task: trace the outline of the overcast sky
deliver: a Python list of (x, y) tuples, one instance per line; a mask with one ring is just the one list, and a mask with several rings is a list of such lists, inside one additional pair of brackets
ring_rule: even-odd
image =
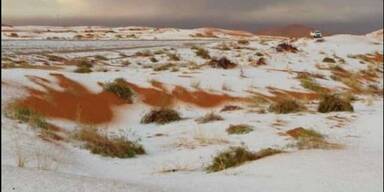
[(170, 27), (191, 28), (207, 26), (228, 28), (255, 31), (260, 28), (279, 25), (298, 24), (303, 24), (333, 32), (345, 32), (360, 33), (372, 31), (383, 27), (383, 0), (1, 0), (2, 6), (2, 23), (17, 25), (96, 25), (117, 26), (140, 25), (160, 27)]

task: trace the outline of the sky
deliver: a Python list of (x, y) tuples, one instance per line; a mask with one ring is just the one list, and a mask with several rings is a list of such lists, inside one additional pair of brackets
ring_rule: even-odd
[(302, 24), (332, 32), (366, 33), (383, 27), (383, 0), (1, 0), (2, 8), (2, 23), (14, 25), (91, 25), (114, 26), (128, 26), (132, 25), (162, 27), (194, 28), (201, 27), (217, 27), (244, 30), (253, 32), (266, 27), (281, 26), (293, 24)]

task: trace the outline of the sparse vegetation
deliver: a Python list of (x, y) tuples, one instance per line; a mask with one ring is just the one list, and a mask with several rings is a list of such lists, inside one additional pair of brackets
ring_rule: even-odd
[(172, 122), (181, 120), (181, 118), (178, 112), (172, 109), (161, 109), (157, 110), (153, 110), (148, 113), (141, 119), (141, 123), (145, 124), (154, 123), (160, 124), (164, 124)]
[(122, 158), (130, 158), (140, 154), (145, 154), (145, 151), (143, 147), (137, 143), (121, 138), (109, 138), (105, 136), (99, 134), (95, 128), (89, 127), (82, 127), (76, 135), (76, 138), (80, 140), (85, 142), (85, 147), (93, 153), (104, 156)]
[(303, 106), (295, 100), (287, 99), (285, 100), (279, 101), (275, 103), (270, 105), (269, 110), (269, 111), (274, 112), (279, 114), (283, 114), (290, 113), (299, 112), (305, 109), (305, 107)]
[(208, 113), (202, 117), (201, 117), (197, 119), (196, 118), (196, 122), (201, 123), (206, 123), (214, 121), (219, 121), (224, 120), (221, 116), (216, 114), (212, 112), (210, 113)]
[(220, 153), (214, 158), (212, 164), (205, 169), (209, 172), (216, 172), (224, 170), (229, 168), (238, 166), (243, 164), (249, 161), (252, 161), (260, 159), (269, 156), (277, 154), (283, 152), (280, 150), (270, 148), (264, 149), (254, 153), (243, 147), (232, 147)]
[(112, 93), (116, 95), (121, 98), (121, 99), (130, 101), (133, 94), (133, 92), (125, 80), (121, 78), (117, 78), (119, 79), (116, 79), (112, 82), (103, 84), (103, 86), (104, 90)]
[(347, 111), (352, 112), (354, 111), (352, 104), (351, 105), (350, 101), (343, 99), (340, 97), (336, 95), (331, 95), (327, 94), (329, 95), (323, 95), (318, 107), (318, 112), (324, 113), (333, 112)]
[(253, 129), (250, 125), (244, 124), (239, 124), (235, 125), (230, 125), (226, 130), (228, 134), (246, 134), (252, 131), (253, 131)]

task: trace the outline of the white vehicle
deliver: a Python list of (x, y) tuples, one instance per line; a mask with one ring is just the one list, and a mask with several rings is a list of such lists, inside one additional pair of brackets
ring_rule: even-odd
[(317, 31), (312, 31), (310, 32), (310, 36), (313, 38), (318, 39), (322, 38), (322, 33), (320, 31), (316, 30)]

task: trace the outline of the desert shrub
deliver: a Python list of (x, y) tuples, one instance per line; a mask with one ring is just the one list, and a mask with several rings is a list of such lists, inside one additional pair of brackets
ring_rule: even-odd
[(46, 121), (42, 115), (35, 111), (27, 107), (22, 106), (15, 104), (9, 104), (11, 105), (7, 106), (6, 115), (10, 118), (18, 120), (24, 123), (28, 123), (32, 126), (36, 128), (38, 128), (47, 129), (49, 125)]
[(168, 70), (175, 67), (176, 65), (173, 63), (168, 63), (164, 64), (158, 65), (153, 68), (154, 71), (163, 71)]
[(161, 109), (157, 110), (153, 110), (148, 113), (141, 119), (141, 123), (146, 124), (152, 123), (163, 124), (169, 123), (174, 121), (178, 121), (182, 119), (181, 118), (178, 112), (174, 110), (170, 109)]
[(239, 124), (235, 125), (230, 125), (226, 130), (228, 134), (246, 134), (252, 131), (253, 131), (253, 129), (250, 125), (244, 124)]
[(223, 57), (218, 60), (216, 59), (212, 59), (208, 64), (214, 68), (217, 68), (228, 69), (234, 68), (238, 65), (234, 63), (233, 63), (225, 57)]
[(127, 66), (131, 64), (132, 63), (128, 60), (124, 60), (126, 61), (122, 61), (121, 65), (123, 66)]
[(219, 121), (224, 120), (221, 116), (216, 114), (212, 112), (210, 113), (208, 113), (202, 117), (201, 117), (197, 119), (196, 118), (196, 122), (201, 123), (206, 123), (214, 121)]
[(142, 50), (144, 51), (139, 51), (135, 53), (135, 56), (142, 57), (148, 57), (153, 56), (153, 53), (149, 50)]
[(249, 45), (249, 41), (247, 40), (238, 40), (238, 42), (237, 40), (238, 44), (245, 45)]
[(125, 80), (121, 78), (117, 78), (119, 79), (116, 79), (112, 82), (103, 84), (103, 89), (116, 95), (121, 98), (121, 99), (130, 101), (133, 94), (133, 92)]
[(61, 62), (66, 61), (66, 59), (62, 57), (54, 55), (47, 55), (48, 60), (56, 62)]
[(108, 58), (104, 56), (100, 55), (96, 55), (94, 58), (97, 60), (108, 60)]
[(13, 32), (12, 34), (11, 32), (9, 36), (12, 37), (19, 37), (19, 35), (18, 34)]
[(74, 72), (79, 73), (91, 73), (92, 71), (92, 69), (87, 67), (78, 67), (77, 70), (76, 68)]
[(167, 53), (165, 52), (167, 51), (163, 49), (159, 49), (159, 50), (154, 51), (154, 54), (159, 55)]
[(292, 45), (287, 43), (282, 43), (280, 44), (276, 47), (276, 50), (279, 52), (290, 52), (294, 53), (298, 52), (298, 49)]
[(92, 72), (92, 65), (91, 61), (87, 60), (89, 59), (83, 58), (79, 58), (81, 59), (76, 59), (69, 61), (70, 64), (74, 64), (78, 67), (77, 68), (74, 72), (79, 73), (88, 73)]
[(324, 136), (314, 130), (309, 129), (305, 129), (301, 127), (293, 129), (292, 129), (288, 131), (287, 130), (287, 134), (291, 136), (296, 139), (301, 138), (310, 138), (323, 139), (324, 137)]
[(206, 49), (199, 47), (193, 47), (194, 50), (195, 48), (195, 54), (200, 57), (204, 59), (209, 59), (211, 58), (208, 51)]
[(351, 105), (350, 101), (343, 99), (340, 97), (336, 95), (323, 95), (318, 107), (318, 112), (324, 113), (333, 112), (347, 111), (352, 112), (354, 111), (352, 104)]
[(135, 156), (139, 154), (145, 154), (145, 151), (143, 147), (137, 143), (121, 138), (109, 138), (105, 136), (99, 134), (95, 128), (81, 128), (79, 132), (76, 134), (76, 138), (80, 140), (85, 142), (85, 147), (93, 153), (104, 156), (122, 158), (130, 158)]
[(80, 39), (84, 38), (84, 36), (79, 34), (78, 34), (74, 36), (74, 39)]
[(336, 63), (335, 59), (327, 57), (326, 56), (323, 60), (323, 62), (330, 63)]
[(301, 85), (305, 88), (313, 91), (318, 92), (322, 90), (322, 87), (317, 83), (311, 79), (301, 79), (300, 82), (301, 80)]
[(154, 63), (158, 62), (158, 61), (155, 57), (151, 57), (150, 60), (150, 61)]
[(168, 53), (167, 55), (169, 59), (169, 60), (174, 61), (180, 61), (180, 56), (179, 56), (176, 54), (172, 53)]
[(258, 59), (256, 63), (256, 66), (264, 65), (268, 64), (266, 62), (266, 59), (263, 57), (262, 57)]
[(301, 77), (299, 77), (301, 84), (304, 88), (315, 92), (324, 92), (325, 90), (325, 88), (324, 88), (312, 78), (308, 76), (304, 75)]
[(209, 172), (216, 172), (224, 170), (229, 168), (238, 166), (243, 164), (246, 162), (255, 160), (259, 159), (279, 153), (283, 152), (282, 151), (270, 148), (264, 149), (261, 150), (255, 153), (252, 152), (243, 147), (232, 147), (220, 153), (216, 156), (215, 156), (211, 165), (210, 165), (205, 169)]
[(309, 129), (305, 129), (301, 127), (287, 131), (286, 133), (290, 136), (292, 137), (296, 140), (296, 144), (294, 146), (301, 150), (306, 149), (331, 149), (340, 148), (340, 145), (332, 143), (330, 143), (326, 141), (324, 136), (316, 131), (314, 130)]
[(229, 111), (241, 110), (242, 108), (243, 107), (232, 105), (228, 105), (224, 106), (220, 111), (222, 112)]
[(301, 111), (305, 109), (301, 104), (294, 100), (288, 99), (280, 101), (279, 101), (275, 103), (270, 105), (269, 110), (269, 111), (274, 112), (280, 114), (292, 113)]
[(264, 56), (264, 54), (260, 52), (258, 52), (257, 51), (256, 56), (260, 57)]

